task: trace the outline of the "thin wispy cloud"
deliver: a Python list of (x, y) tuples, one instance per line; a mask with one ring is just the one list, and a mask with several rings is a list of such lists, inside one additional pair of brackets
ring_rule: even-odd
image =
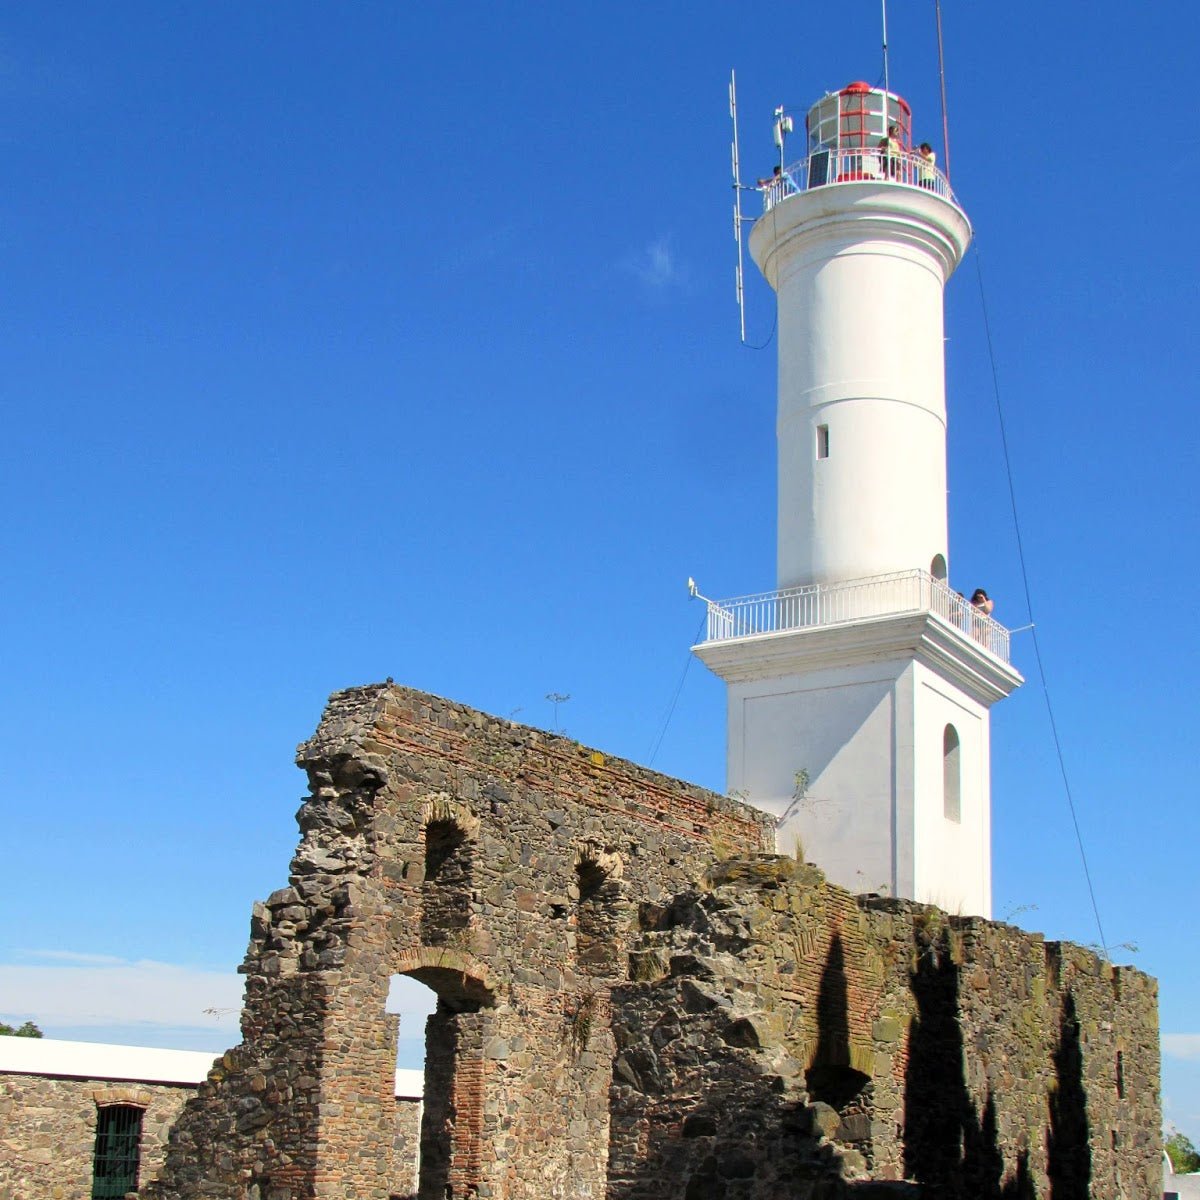
[(22, 955), (34, 958), (51, 960), (65, 964), (84, 965), (119, 965), (126, 964), (126, 960), (116, 956), (68, 951), (46, 950), (35, 950), (22, 950)]
[(627, 258), (624, 263), (625, 269), (634, 275), (646, 289), (658, 293), (685, 284), (687, 277), (686, 267), (678, 258), (673, 249), (670, 238), (663, 236), (651, 242), (640, 252)]
[[(235, 1022), (243, 1001), (243, 978), (234, 972), (145, 960), (133, 961), (107, 955), (55, 950), (29, 950), (23, 955), (45, 961), (34, 964), (0, 964), (0, 1020), (16, 1024), (30, 1019), (53, 1036), (53, 1028), (161, 1027), (176, 1030), (210, 1026), (216, 1017), (227, 1016)], [(409, 978), (395, 977), (388, 998), (387, 1011), (401, 1014), (408, 1026), (421, 1030), (424, 1016), (433, 1011), (437, 1000), (431, 990)]]
[(1163, 1053), (1171, 1057), (1200, 1062), (1200, 1033), (1177, 1033), (1173, 1034), (1162, 1034), (1161, 1043)]
[(234, 971), (218, 971), (151, 961), (130, 961), (108, 956), (62, 951), (38, 951), (37, 957), (57, 960), (52, 964), (0, 964), (0, 1001), (5, 1019), (32, 1019), (40, 1026), (106, 1026), (120, 1024), (199, 1026), (212, 1019), (205, 1010), (240, 1010), (244, 982)]

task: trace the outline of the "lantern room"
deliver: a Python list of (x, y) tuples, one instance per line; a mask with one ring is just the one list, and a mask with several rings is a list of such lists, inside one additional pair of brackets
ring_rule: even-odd
[(837, 93), (829, 93), (811, 107), (806, 118), (809, 154), (825, 151), (838, 151), (878, 147), (892, 125), (896, 125), (902, 150), (911, 150), (911, 110), (904, 98), (862, 82), (853, 82)]

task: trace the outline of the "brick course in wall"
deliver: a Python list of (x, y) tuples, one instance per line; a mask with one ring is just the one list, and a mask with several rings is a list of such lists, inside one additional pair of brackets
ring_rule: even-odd
[(391, 974), (410, 974), (438, 993), (438, 1009), (428, 1023), (419, 1200), (670, 1200), (771, 1200), (874, 1196), (1153, 1197), (1159, 1182), (1157, 1021), (1153, 980), (1005, 926), (831, 888), (815, 869), (774, 855), (771, 819), (757, 810), (556, 737), (391, 684), (337, 692), (297, 760), (310, 777), (289, 884), (253, 909), (241, 1044), (226, 1055), (175, 1124), (161, 1178), (144, 1192), (155, 1198), (388, 1200), (403, 1183), (390, 1087), (398, 1026), (383, 1010)]

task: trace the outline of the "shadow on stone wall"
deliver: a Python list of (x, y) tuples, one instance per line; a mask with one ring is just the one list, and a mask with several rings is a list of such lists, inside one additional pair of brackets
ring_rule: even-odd
[(1092, 1172), (1089, 1123), (1087, 1118), (1080, 1028), (1073, 994), (1068, 990), (1064, 996), (1060, 1017), (1059, 1038), (1054, 1057), (1056, 1084), (1049, 1101), (1049, 1124), (1047, 1132), (1047, 1173), (1050, 1184), (1050, 1200), (1085, 1200), (1089, 1197)]
[(816, 1012), (817, 1026), (815, 1046), (806, 1070), (806, 1086), (818, 1126), (842, 1151), (847, 1175), (864, 1173), (874, 1165), (872, 1137), (874, 1101), (871, 1077), (857, 1067), (853, 1050), (845, 950), (841, 934), (836, 931), (831, 938), (819, 982)]
[[(668, 976), (654, 983), (621, 985), (613, 990), (614, 1077), (610, 1097), (612, 1127), (606, 1200), (744, 1200), (829, 1198), (843, 1196), (841, 1154), (826, 1138), (829, 1122), (836, 1125), (838, 1117), (826, 1104), (811, 1104), (805, 1088), (804, 1065), (789, 1054), (778, 1017), (765, 1012), (753, 990), (744, 989), (729, 952), (743, 949), (749, 932), (732, 897), (707, 894), (678, 898), (655, 929), (644, 934), (643, 947), (656, 947)], [(845, 980), (834, 967), (825, 986), (826, 1040), (832, 1058), (849, 1056)]]
[(959, 1013), (960, 969), (951, 957), (949, 942), (943, 947), (936, 938), (922, 949), (915, 970), (909, 974), (918, 1012), (911, 1029), (905, 1083), (905, 1176), (922, 1184), (921, 1196), (934, 1200), (1037, 1200), (1027, 1150), (1022, 1150), (1008, 1180), (1000, 1147), (995, 1100), (990, 1088), (981, 1113), (977, 1111), (965, 1081), (965, 1061)]

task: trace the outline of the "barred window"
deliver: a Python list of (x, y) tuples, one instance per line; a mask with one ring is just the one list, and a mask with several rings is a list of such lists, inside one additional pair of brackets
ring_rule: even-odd
[(109, 1200), (122, 1197), (128, 1192), (137, 1190), (143, 1115), (142, 1108), (130, 1105), (110, 1105), (98, 1109), (93, 1175), (92, 1200)]

